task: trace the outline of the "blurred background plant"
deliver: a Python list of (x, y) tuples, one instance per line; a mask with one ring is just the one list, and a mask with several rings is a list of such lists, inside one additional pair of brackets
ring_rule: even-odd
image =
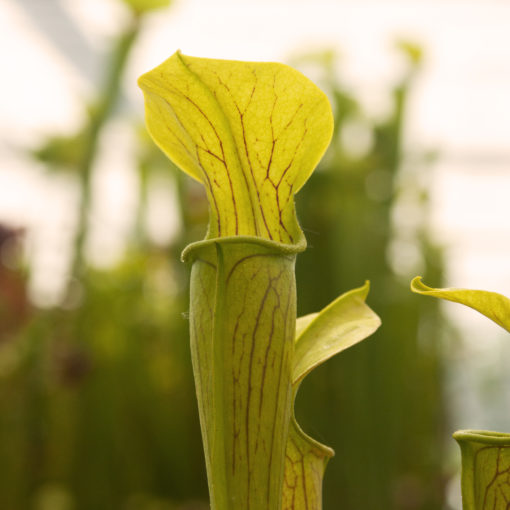
[[(323, 434), (335, 447), (339, 458), (331, 463), (326, 477), (325, 508), (335, 508), (340, 501), (342, 508), (421, 509), (443, 509), (446, 478), (443, 465), (445, 417), (442, 388), (441, 338), (446, 325), (439, 307), (408, 299), (409, 275), (414, 270), (434, 281), (443, 280), (443, 254), (431, 239), (428, 230), (430, 180), (428, 172), (433, 153), (413, 154), (412, 163), (404, 165), (402, 144), (408, 95), (422, 60), (422, 50), (410, 42), (399, 42), (395, 49), (404, 60), (403, 71), (388, 94), (391, 106), (383, 118), (371, 119), (354, 94), (348, 91), (339, 78), (338, 57), (330, 53), (301, 58), (303, 65), (319, 67), (320, 80), (332, 99), (335, 117), (335, 136), (327, 154), (310, 183), (298, 196), (297, 207), (310, 247), (297, 262), (298, 300), (301, 314), (309, 313), (323, 306), (341, 290), (355, 287), (366, 278), (371, 281), (370, 303), (383, 319), (383, 325), (373, 338), (337, 357), (318, 371), (303, 388), (299, 405), (303, 410), (302, 422)], [(395, 216), (396, 208), (405, 208), (405, 215)]]
[[(22, 227), (8, 224), (0, 226), (0, 508), (8, 510), (198, 510), (207, 508), (207, 488), (188, 344), (188, 269), (178, 259), (183, 246), (203, 237), (209, 212), (201, 186), (181, 175), (146, 136), (142, 120), (124, 95), (122, 82), (146, 20), (170, 5), (168, 0), (118, 0), (125, 5), (118, 22), (122, 25), (105, 56), (88, 52), (95, 60), (82, 62), (85, 68), (102, 68), (92, 99), (83, 105), (83, 122), (72, 134), (47, 134), (37, 147), (27, 148), (28, 157), (45, 166), (44, 179), (51, 183), (65, 179), (74, 209), (67, 222), (71, 235), (68, 271), (46, 277), (61, 281), (59, 298), (45, 303), (31, 289), (37, 272)], [(382, 318), (383, 326), (373, 338), (338, 357), (314, 373), (300, 391), (296, 413), (304, 428), (334, 447), (337, 455), (328, 468), (324, 489), (325, 509), (436, 510), (446, 509), (446, 484), (455, 473), (444, 445), (449, 430), (444, 393), (444, 348), (440, 344), (446, 330), (452, 332), (435, 300), (412, 299), (408, 291), (409, 278), (418, 273), (438, 287), (443, 286), (444, 255), (429, 233), (432, 151), (404, 151), (408, 100), (423, 62), (422, 48), (410, 42), (399, 42), (394, 51), (402, 66), (390, 85), (380, 85), (379, 95), (386, 98), (387, 108), (376, 115), (367, 110), (360, 95), (343, 79), (343, 59), (334, 50), (301, 55), (289, 62), (313, 78), (330, 96), (335, 114), (335, 137), (324, 159), (296, 200), (300, 219), (310, 247), (297, 261), (299, 315), (316, 311), (342, 292), (371, 279), (370, 304)], [(135, 195), (131, 207), (117, 210), (117, 216), (125, 219), (125, 249), (111, 264), (90, 253), (90, 239), (95, 235), (97, 206), (106, 167), (98, 162), (105, 144), (116, 144), (111, 133), (120, 127), (129, 133)], [(166, 216), (163, 235), (155, 234), (152, 220), (154, 205), (160, 204)], [(66, 52), (58, 32), (45, 25), (43, 32)], [(31, 16), (40, 23), (37, 0), (23, 3)], [(53, 20), (65, 21), (56, 9)]]

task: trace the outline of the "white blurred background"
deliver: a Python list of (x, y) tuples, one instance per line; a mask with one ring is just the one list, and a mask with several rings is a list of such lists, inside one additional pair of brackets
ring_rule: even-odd
[[(395, 39), (407, 38), (423, 46), (426, 58), (413, 90), (408, 113), (405, 146), (410, 149), (433, 150), (439, 155), (431, 167), (433, 187), (431, 229), (447, 254), (447, 281), (452, 286), (488, 289), (510, 295), (510, 3), (504, 1), (434, 0), (235, 0), (177, 0), (170, 10), (158, 12), (148, 17), (129, 67), (124, 86), (125, 119), (142, 112), (142, 98), (135, 78), (179, 49), (189, 55), (230, 59), (287, 61), (299, 53), (335, 47), (343, 57), (343, 80), (357, 91), (374, 117), (387, 107), (380, 88), (399, 72), (400, 61), (392, 50)], [(89, 99), (104, 70), (98, 64), (125, 13), (118, 2), (107, 0), (0, 0), (0, 48), (2, 68), (0, 103), (0, 221), (26, 228), (28, 243), (27, 254), (33, 267), (30, 284), (33, 301), (43, 307), (58, 303), (69, 267), (69, 248), (76, 219), (72, 180), (63, 175), (47, 181), (44, 168), (19, 150), (36, 146), (48, 132), (66, 132), (77, 129), (83, 119), (82, 100)], [(454, 410), (453, 419), (455, 427), (510, 428), (510, 341), (490, 322), (461, 306), (445, 306), (460, 328), (465, 348), (453, 358), (448, 390)], [(130, 166), (131, 134), (121, 120), (106, 133), (97, 165), (104, 169), (93, 204), (92, 233), (86, 244), (89, 257), (97, 265), (109, 265), (121, 256), (133, 217), (129, 215), (136, 197), (136, 174)], [(155, 203), (151, 226), (155, 238), (167, 239), (176, 227), (168, 189)], [(501, 409), (487, 409), (483, 403), (483, 385), (499, 375), (507, 384), (501, 390)]]

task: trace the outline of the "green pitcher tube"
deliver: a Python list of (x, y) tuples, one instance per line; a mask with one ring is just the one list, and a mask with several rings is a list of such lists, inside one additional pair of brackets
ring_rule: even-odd
[(282, 247), (275, 243), (235, 238), (226, 238), (198, 243), (186, 249), (185, 258), (192, 262), (190, 321), (192, 357), (205, 451), (212, 509), (280, 509), (285, 450), (291, 413), (291, 382), (296, 310), (296, 298), (294, 268), (296, 249)]
[(462, 459), (462, 477), (461, 481), (462, 489), (463, 510), (508, 510), (510, 506), (510, 434), (497, 432), (473, 430), (462, 430), (457, 432), (453, 436), (460, 446)]

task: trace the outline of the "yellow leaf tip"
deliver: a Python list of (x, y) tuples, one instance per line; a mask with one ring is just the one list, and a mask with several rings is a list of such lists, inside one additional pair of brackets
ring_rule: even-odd
[(358, 290), (362, 295), (364, 300), (365, 300), (369, 293), (370, 289), (370, 282), (369, 280), (365, 280), (364, 284), (356, 290)]
[(419, 294), (432, 290), (432, 289), (423, 283), (423, 277), (421, 276), (417, 276), (412, 279), (412, 280), (410, 284), (410, 288), (412, 292), (417, 293), (421, 293)]

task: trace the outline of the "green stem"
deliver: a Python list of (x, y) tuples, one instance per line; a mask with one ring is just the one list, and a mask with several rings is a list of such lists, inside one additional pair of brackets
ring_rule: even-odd
[(281, 506), (286, 442), (291, 414), (292, 396), (291, 382), (296, 304), (294, 269), (295, 253), (289, 253), (276, 243), (262, 242), (257, 239), (225, 238), (198, 243), (187, 249), (185, 256), (192, 261), (190, 318), (192, 355), (206, 457), (212, 510), (279, 510)]
[(108, 68), (108, 74), (98, 102), (90, 116), (89, 124), (85, 129), (85, 134), (83, 157), (78, 167), (80, 190), (81, 194), (78, 213), (78, 222), (72, 266), (72, 275), (80, 274), (84, 264), (84, 247), (88, 230), (88, 217), (92, 199), (92, 190), (91, 181), (93, 166), (96, 158), (99, 139), (102, 131), (117, 102), (122, 77), (129, 54), (139, 32), (140, 24), (140, 17), (135, 17), (130, 25), (119, 38), (111, 59), (111, 63)]

